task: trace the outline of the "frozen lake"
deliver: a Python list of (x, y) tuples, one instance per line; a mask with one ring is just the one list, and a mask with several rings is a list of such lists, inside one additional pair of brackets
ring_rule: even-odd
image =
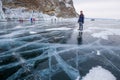
[(96, 20), (94, 21), (86, 20), (84, 25), (84, 29), (81, 33), (78, 29), (78, 23), (75, 21), (50, 22), (46, 21), (46, 22), (42, 21), (33, 23), (27, 22), (20, 23), (18, 22), (0, 22), (0, 80), (120, 80), (120, 20)]

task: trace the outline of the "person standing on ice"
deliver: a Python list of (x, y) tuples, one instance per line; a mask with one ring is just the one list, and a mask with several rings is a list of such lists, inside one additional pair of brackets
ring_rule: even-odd
[(83, 11), (80, 11), (79, 19), (78, 20), (79, 26), (79, 30), (81, 30), (82, 32), (83, 28), (84, 20), (84, 16)]
[(33, 23), (33, 18), (30, 18), (30, 22)]

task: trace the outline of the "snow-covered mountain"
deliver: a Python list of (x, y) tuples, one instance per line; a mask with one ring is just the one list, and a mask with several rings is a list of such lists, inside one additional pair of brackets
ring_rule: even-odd
[(3, 4), (3, 10), (8, 18), (20, 18), (20, 17), (24, 18), (28, 18), (34, 15), (38, 18), (38, 17), (42, 18), (41, 17), (40, 15), (42, 14), (46, 14), (50, 16), (60, 17), (67, 18), (72, 18), (77, 16), (77, 15), (74, 8), (73, 3), (73, 1), (71, 0), (2, 0)]

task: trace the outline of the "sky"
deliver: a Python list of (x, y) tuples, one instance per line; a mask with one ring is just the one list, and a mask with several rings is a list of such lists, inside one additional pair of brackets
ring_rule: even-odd
[(73, 0), (74, 6), (76, 10), (77, 13), (79, 13), (81, 9), (84, 13), (85, 17), (90, 18), (100, 18), (115, 19), (120, 19), (120, 0)]

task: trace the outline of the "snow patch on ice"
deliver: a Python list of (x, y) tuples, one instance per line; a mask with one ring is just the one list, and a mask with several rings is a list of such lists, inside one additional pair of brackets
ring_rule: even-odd
[(28, 32), (31, 34), (36, 34), (38, 32), (32, 31)]
[[(93, 27), (88, 28), (87, 30), (85, 30), (85, 33), (87, 31), (89, 32), (92, 33), (91, 35), (96, 38), (101, 38), (106, 40), (108, 40), (109, 37), (108, 36), (110, 36), (110, 35), (120, 35), (120, 29), (113, 29), (113, 28), (99, 28), (99, 27), (94, 27), (94, 28)], [(100, 30), (100, 32), (94, 32), (94, 31), (96, 31), (96, 30)], [(103, 30), (101, 31), (101, 30)], [(93, 33), (92, 32), (93, 32)]]
[(54, 37), (54, 39), (58, 39), (63, 38), (66, 36), (63, 36), (59, 37)]
[(101, 55), (100, 51), (97, 51), (97, 55)]
[(92, 68), (86, 76), (81, 79), (83, 80), (116, 80), (116, 77), (109, 71), (105, 69), (100, 66)]
[(46, 29), (46, 31), (50, 31), (57, 30), (71, 30), (73, 28), (62, 27), (60, 28), (54, 28)]
[(14, 28), (19, 28), (23, 27), (19, 25)]
[(101, 38), (107, 40), (108, 40), (108, 36), (110, 35), (114, 35), (114, 33), (109, 31), (102, 31), (98, 33), (93, 33), (92, 36), (97, 38)]

